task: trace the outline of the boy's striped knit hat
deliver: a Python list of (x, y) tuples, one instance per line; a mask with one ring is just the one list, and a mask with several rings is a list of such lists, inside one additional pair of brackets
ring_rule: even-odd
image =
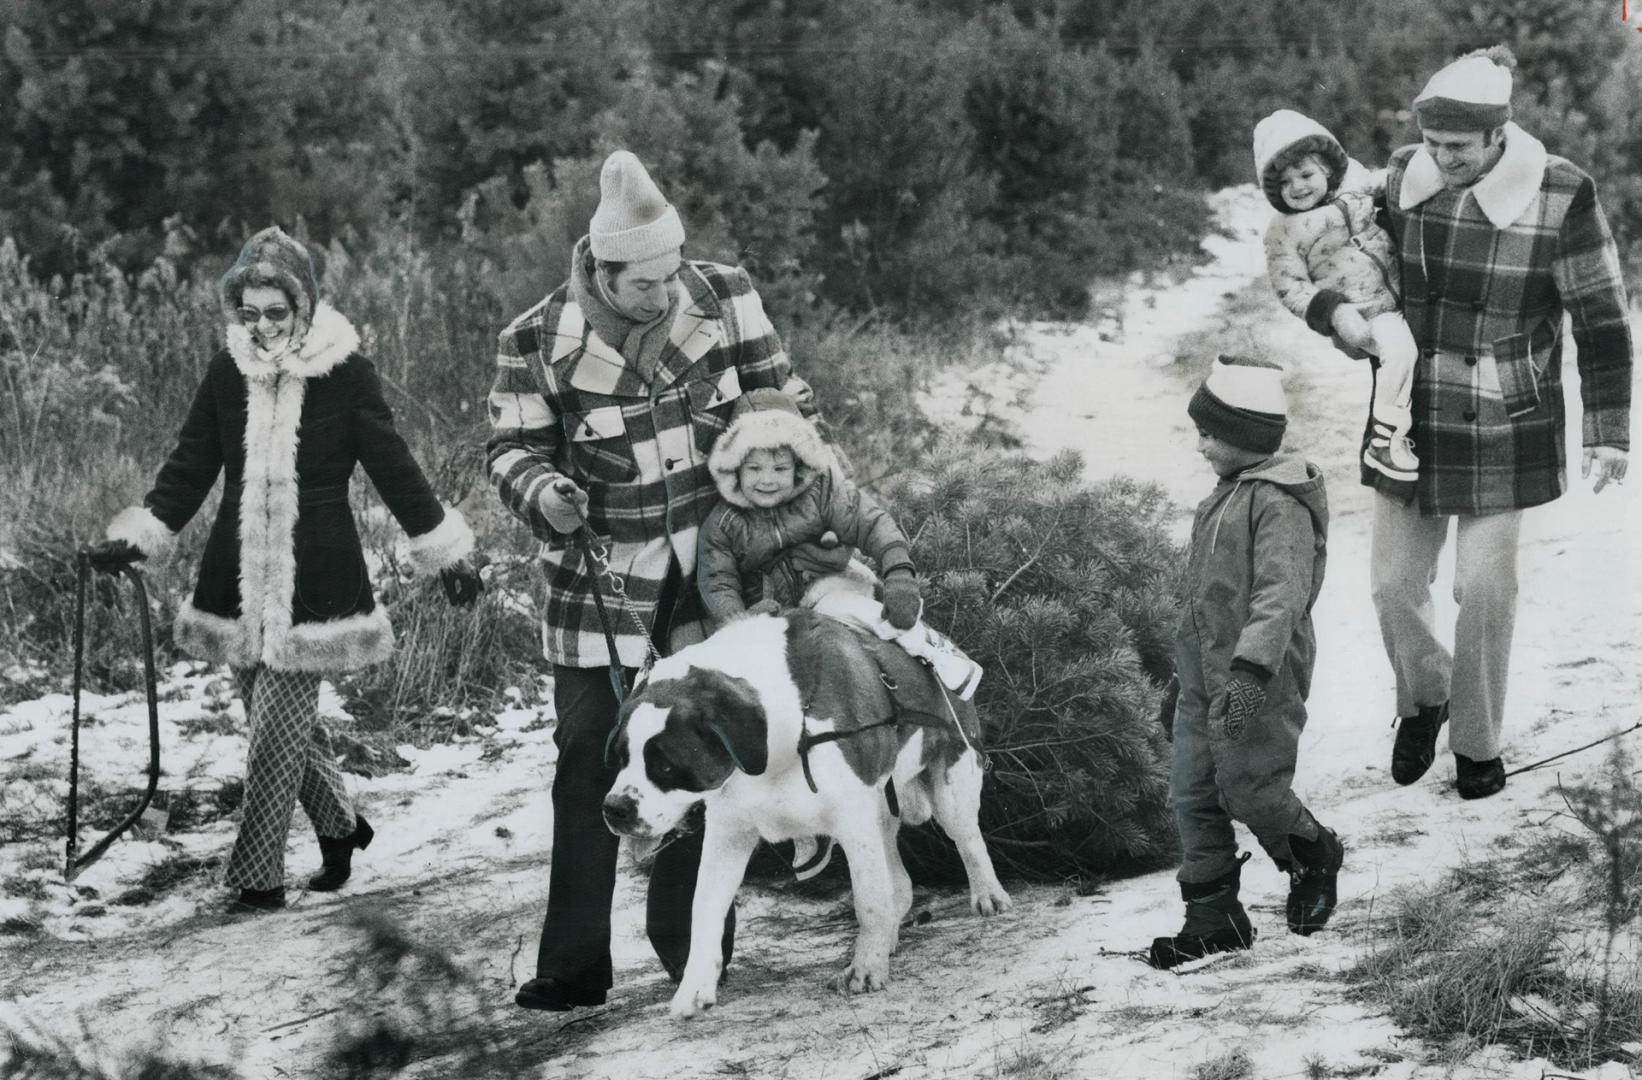
[(1503, 46), (1462, 56), (1435, 73), (1415, 99), (1413, 107), (1417, 124), (1423, 130), (1466, 132), (1491, 130), (1507, 123), (1512, 117), (1511, 105), (1513, 56)]
[(1216, 358), (1206, 379), (1193, 396), (1188, 406), (1188, 413), (1201, 430), (1241, 449), (1259, 453), (1274, 453), (1280, 447), (1287, 423), (1286, 402), (1281, 379), (1282, 369), (1279, 365), (1258, 359), (1223, 355)]

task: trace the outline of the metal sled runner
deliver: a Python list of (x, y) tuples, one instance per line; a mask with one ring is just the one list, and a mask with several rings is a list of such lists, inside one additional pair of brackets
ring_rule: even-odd
[(77, 556), (76, 605), (71, 743), (65, 872), (65, 880), (71, 882), (85, 869), (100, 859), (112, 844), (142, 817), (156, 793), (160, 771), (157, 690), (152, 632), (147, 594), (140, 572), (132, 565), (124, 565), (120, 571), (130, 579), (135, 589), (142, 638), (149, 735), (149, 759), (146, 789), (137, 807), (83, 854), (78, 854), (78, 785), (81, 697), (85, 643), (85, 617), (87, 582), (92, 570), (87, 552), (81, 551)]

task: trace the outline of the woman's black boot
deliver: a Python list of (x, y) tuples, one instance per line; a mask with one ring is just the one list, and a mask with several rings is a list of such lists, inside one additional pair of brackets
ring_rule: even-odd
[(366, 849), (374, 836), (374, 831), (364, 817), (356, 814), (356, 825), (353, 833), (346, 837), (336, 838), (318, 837), (322, 855), (322, 870), (308, 880), (309, 888), (315, 891), (336, 891), (349, 879), (351, 872), (351, 856), (355, 849)]

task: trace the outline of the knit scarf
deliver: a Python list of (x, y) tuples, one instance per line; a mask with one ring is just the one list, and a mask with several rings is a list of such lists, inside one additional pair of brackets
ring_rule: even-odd
[(652, 382), (669, 339), (672, 325), (679, 308), (679, 291), (676, 285), (669, 286), (668, 307), (652, 321), (638, 323), (617, 311), (608, 300), (606, 291), (596, 277), (588, 240), (585, 236), (574, 249), (570, 282), (570, 297), (581, 309), (588, 324), (604, 342), (616, 350), (634, 369), (646, 383)]

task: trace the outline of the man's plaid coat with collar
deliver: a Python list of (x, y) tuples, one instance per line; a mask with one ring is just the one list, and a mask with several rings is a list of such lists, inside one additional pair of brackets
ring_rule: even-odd
[[(574, 667), (599, 667), (610, 661), (593, 595), (594, 579), (572, 539), (553, 530), (540, 509), (541, 498), (561, 475), (575, 480), (589, 494), (588, 519), (595, 545), (607, 546), (611, 568), (625, 579), (625, 604), (616, 601), (604, 580), (599, 582), (616, 629), (621, 664), (635, 668), (644, 662), (646, 645), (628, 611), (650, 627), (670, 564), (677, 562), (687, 591), (693, 594), (699, 527), (719, 497), (707, 464), (714, 440), (729, 424), (736, 399), (754, 387), (784, 388), (808, 402), (809, 389), (792, 376), (790, 361), (745, 270), (686, 260), (678, 278), (684, 293), (653, 381), (648, 382), (591, 328), (565, 284), (513, 321), (499, 336), (496, 378), (488, 399), (491, 435), (487, 444), (489, 475), (505, 505), (541, 540), (549, 587), (543, 622), (544, 656), (552, 663)], [(670, 627), (673, 648), (704, 636), (699, 616)]]
[[(1412, 437), (1421, 462), (1416, 492), (1423, 515), (1480, 514), (1531, 507), (1555, 499), (1565, 490), (1564, 403), (1561, 375), (1564, 316), (1570, 317), (1583, 406), (1583, 445), (1628, 449), (1632, 350), (1618, 252), (1588, 175), (1511, 124), (1504, 154), (1492, 170), (1468, 189), (1442, 188), (1428, 154), (1418, 145), (1396, 151), (1388, 165), (1386, 193), (1390, 229), (1400, 248), (1405, 317), (1420, 348), (1414, 379)], [(1364, 467), (1364, 482), (1382, 487), (1390, 482)]]

